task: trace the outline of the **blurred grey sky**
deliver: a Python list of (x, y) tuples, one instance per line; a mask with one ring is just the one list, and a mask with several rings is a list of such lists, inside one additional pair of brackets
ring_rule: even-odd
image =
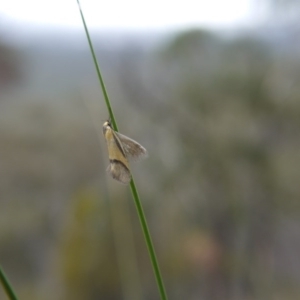
[[(248, 27), (259, 23), (265, 15), (263, 6), (257, 7), (257, 1), (249, 0), (212, 0), (208, 1), (204, 0), (179, 0), (175, 2), (168, 0), (163, 1), (159, 0), (146, 1), (130, 0), (125, 1), (121, 0), (109, 1), (81, 0), (81, 4), (89, 26), (105, 29), (127, 29), (131, 30), (160, 29), (178, 29), (195, 26), (200, 26), (218, 29), (244, 26)], [(79, 15), (76, 0), (30, 0), (26, 1), (20, 0), (11, 0), (9, 1), (2, 1), (0, 8), (0, 15), (2, 19), (12, 20), (31, 23), (33, 25), (45, 25), (73, 27), (83, 27)]]

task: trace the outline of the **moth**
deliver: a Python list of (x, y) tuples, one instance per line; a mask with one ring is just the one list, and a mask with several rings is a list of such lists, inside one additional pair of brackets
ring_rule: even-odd
[(148, 156), (147, 150), (141, 145), (137, 142), (122, 134), (118, 132), (114, 131), (109, 120), (107, 120), (103, 125), (103, 133), (107, 143), (109, 159), (110, 163), (106, 171), (116, 180), (123, 184), (128, 184), (131, 180), (131, 175), (129, 165), (129, 161), (140, 161)]

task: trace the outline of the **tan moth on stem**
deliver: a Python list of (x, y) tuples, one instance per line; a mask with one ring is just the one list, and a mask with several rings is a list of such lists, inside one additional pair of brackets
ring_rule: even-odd
[(112, 129), (110, 121), (108, 119), (103, 125), (103, 133), (107, 143), (109, 158), (110, 163), (107, 170), (110, 175), (115, 179), (121, 183), (125, 184), (129, 184), (131, 180), (131, 176), (129, 164), (128, 160), (137, 161), (144, 159), (148, 156), (147, 151), (144, 147), (137, 142), (124, 135), (117, 132)]

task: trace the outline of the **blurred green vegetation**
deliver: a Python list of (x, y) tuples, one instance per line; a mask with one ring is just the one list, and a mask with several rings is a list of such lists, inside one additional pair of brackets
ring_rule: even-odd
[[(298, 299), (300, 295), (299, 229), (300, 127), (300, 67), (299, 58), (292, 49), (293, 41), (282, 51), (261, 36), (247, 33), (229, 37), (199, 30), (192, 30), (167, 38), (150, 51), (132, 42), (114, 51), (99, 50), (99, 62), (103, 60), (104, 76), (121, 131), (142, 143), (151, 154), (148, 160), (132, 167), (136, 178), (168, 293), (170, 299), (283, 299), (287, 300)], [(107, 158), (104, 140), (97, 138), (107, 114), (96, 83), (89, 80), (95, 76), (91, 62), (80, 52), (66, 52), (73, 64), (64, 90), (55, 90), (55, 80), (64, 82), (66, 67), (59, 63), (67, 60), (63, 52), (47, 52), (50, 58), (42, 60), (39, 81), (34, 81), (30, 65), (43, 55), (38, 48), (30, 48), (31, 57), (23, 71), (24, 81), (45, 83), (45, 91), (30, 89), (23, 90), (15, 83), (15, 90), (1, 92), (0, 113), (0, 206), (0, 261), (22, 299), (152, 299), (158, 299), (157, 289), (137, 217), (126, 188), (107, 178), (106, 172)], [(86, 70), (76, 70), (77, 63), (89, 65)]]

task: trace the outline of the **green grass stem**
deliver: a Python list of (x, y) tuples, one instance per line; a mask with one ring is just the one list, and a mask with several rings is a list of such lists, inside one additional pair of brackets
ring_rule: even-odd
[[(145, 216), (138, 193), (133, 177), (130, 184), (132, 195), (134, 199), (135, 204), (147, 246), (154, 272), (160, 294), (161, 300), (167, 300), (167, 296), (165, 290), (161, 274), (156, 256), (155, 251), (150, 234)], [(77, 2), (81, 17), (92, 55), (94, 63), (106, 104), (113, 127), (117, 132), (118, 130), (117, 124), (116, 122), (109, 99), (99, 66), (90, 36), (81, 7), (79, 0)]]
[(85, 20), (81, 7), (80, 2), (81, 1), (77, 0), (77, 2), (79, 9), (81, 17), (84, 27), (87, 38), (92, 56), (93, 60), (96, 70), (98, 78), (100, 82), (101, 87), (104, 97), (105, 101), (113, 127), (117, 132), (118, 130), (117, 124), (110, 104), (110, 103), (109, 99), (104, 82), (96, 56), (92, 42), (90, 36)]
[(0, 268), (0, 280), (3, 287), (7, 295), (10, 300), (18, 300), (18, 299), (12, 287), (5, 274), (2, 270), (1, 265)]
[(139, 218), (142, 228), (146, 242), (151, 261), (154, 271), (155, 276), (159, 290), (161, 299), (163, 300), (167, 300), (167, 296), (165, 290), (164, 285), (161, 274), (156, 256), (155, 251), (151, 237), (146, 220), (145, 216), (134, 180), (133, 176), (130, 184), (131, 190), (135, 203)]

